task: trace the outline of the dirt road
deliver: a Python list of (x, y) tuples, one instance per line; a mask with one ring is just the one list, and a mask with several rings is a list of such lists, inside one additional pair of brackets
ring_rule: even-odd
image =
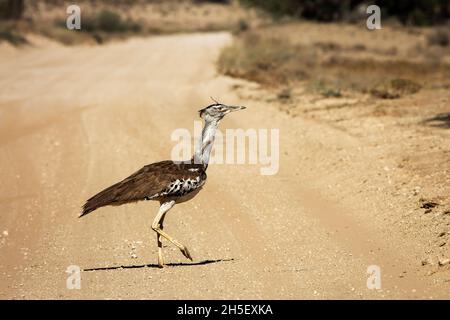
[[(374, 161), (379, 150), (372, 149), (357, 138), (319, 122), (289, 117), (266, 103), (239, 99), (232, 89), (237, 86), (252, 91), (252, 84), (217, 75), (214, 62), (221, 48), (233, 39), (228, 33), (209, 33), (166, 36), (131, 40), (99, 46), (64, 47), (44, 44), (35, 48), (3, 50), (0, 62), (0, 171), (0, 223), (2, 235), (0, 245), (0, 298), (32, 299), (37, 298), (89, 299), (234, 298), (302, 299), (307, 298), (449, 298), (449, 282), (427, 276), (420, 268), (420, 240), (396, 231), (397, 226), (391, 223), (394, 208), (387, 206), (384, 198), (390, 187), (385, 177), (378, 174), (380, 164)], [(203, 191), (192, 201), (177, 206), (166, 216), (165, 229), (188, 246), (194, 258), (194, 263), (186, 261), (177, 249), (169, 245), (165, 247), (166, 262), (176, 264), (163, 269), (156, 268), (157, 249), (155, 235), (149, 228), (159, 206), (152, 202), (101, 209), (82, 219), (77, 218), (84, 200), (103, 188), (125, 177), (146, 164), (169, 158), (174, 143), (170, 138), (174, 128), (187, 128), (192, 132), (198, 109), (210, 102), (209, 95), (226, 103), (247, 105), (248, 110), (228, 116), (220, 129), (231, 128), (280, 129), (280, 167), (277, 175), (260, 175), (260, 165), (213, 165), (208, 168), (208, 181)], [(67, 268), (78, 264), (83, 270), (80, 290), (66, 288)], [(381, 271), (381, 290), (369, 290), (367, 268), (372, 265), (379, 266)], [(359, 192), (361, 175), (379, 192)]]

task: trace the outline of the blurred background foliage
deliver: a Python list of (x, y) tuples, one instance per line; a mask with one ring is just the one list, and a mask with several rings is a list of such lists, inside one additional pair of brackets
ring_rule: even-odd
[(0, 19), (9, 20), (17, 20), (21, 18), (24, 11), (24, 0), (0, 0)]
[[(335, 21), (351, 21), (355, 14), (362, 13), (368, 5), (375, 4), (381, 7), (383, 17), (396, 18), (402, 23), (408, 25), (430, 25), (446, 23), (450, 18), (450, 0), (375, 0), (371, 1), (363, 0), (239, 0), (241, 4), (262, 9), (276, 18), (287, 16), (298, 18), (328, 22)], [(21, 18), (27, 2), (23, 0), (0, 0), (0, 19), (7, 20), (16, 20)], [(140, 2), (161, 2), (161, 0), (92, 0), (93, 4), (100, 2), (106, 3), (125, 4), (131, 5)], [(215, 3), (228, 4), (232, 2), (231, 0), (195, 0), (192, 2), (199, 3), (210, 2)], [(56, 4), (59, 0), (45, 0)], [(103, 17), (107, 20), (115, 17)]]
[(416, 25), (429, 25), (445, 23), (450, 17), (450, 0), (444, 0), (376, 0), (372, 1), (356, 0), (241, 0), (241, 3), (250, 6), (256, 6), (270, 13), (275, 17), (289, 16), (299, 18), (329, 22), (334, 21), (351, 20), (352, 15), (356, 12), (363, 10), (369, 5), (374, 4), (379, 5), (382, 11), (382, 16), (395, 17), (403, 24)]

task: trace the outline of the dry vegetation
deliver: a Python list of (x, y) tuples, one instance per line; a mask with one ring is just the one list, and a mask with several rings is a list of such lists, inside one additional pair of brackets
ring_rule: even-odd
[(3, 22), (5, 23), (0, 23), (0, 41), (4, 40), (16, 46), (22, 45), (27, 43), (27, 41), (25, 37), (19, 31), (15, 30), (14, 25), (14, 24)]
[[(328, 40), (298, 41), (292, 39), (292, 32), (284, 32), (288, 26), (283, 27), (271, 27), (242, 33), (234, 44), (224, 50), (219, 60), (219, 69), (225, 74), (257, 82), (272, 88), (291, 87), (301, 84), (326, 96), (340, 96), (342, 91), (354, 91), (364, 93), (371, 93), (375, 96), (383, 98), (397, 98), (401, 96), (419, 91), (422, 86), (448, 78), (450, 74), (450, 65), (442, 59), (450, 50), (445, 40), (450, 32), (442, 29), (427, 34), (427, 41), (422, 44), (418, 42), (404, 57), (399, 53), (397, 47), (386, 47), (382, 43), (380, 47), (368, 48), (364, 42), (355, 39), (354, 43), (343, 45), (335, 40)], [(302, 26), (290, 26), (297, 29), (298, 39), (303, 34)]]
[(224, 4), (203, 2), (183, 1), (153, 1), (149, 0), (127, 1), (112, 1), (104, 0), (95, 2), (83, 0), (77, 2), (81, 9), (81, 31), (71, 31), (66, 28), (66, 8), (73, 2), (62, 0), (45, 1), (26, 1), (25, 8), (22, 18), (16, 21), (0, 21), (0, 40), (5, 40), (15, 45), (25, 44), (28, 33), (42, 35), (67, 45), (83, 43), (101, 43), (113, 39), (122, 39), (130, 36), (162, 34), (227, 30), (232, 31), (246, 29), (250, 24), (258, 25), (261, 21), (255, 10), (244, 9), (235, 3)]

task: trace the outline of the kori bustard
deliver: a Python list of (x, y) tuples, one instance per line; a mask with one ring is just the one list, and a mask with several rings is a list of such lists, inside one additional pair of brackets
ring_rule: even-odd
[(152, 224), (152, 229), (156, 232), (158, 251), (158, 266), (163, 268), (164, 264), (162, 250), (162, 238), (166, 239), (180, 249), (184, 256), (192, 261), (192, 257), (188, 250), (185, 246), (163, 231), (163, 223), (166, 213), (176, 204), (192, 199), (201, 189), (205, 183), (207, 177), (206, 173), (215, 136), (216, 130), (222, 118), (227, 114), (234, 111), (245, 109), (241, 106), (230, 106), (215, 102), (199, 111), (199, 115), (204, 121), (202, 135), (192, 158), (185, 162), (174, 162), (169, 160), (153, 163), (145, 166), (130, 176), (104, 190), (87, 200), (83, 207), (81, 217), (101, 207), (112, 205), (119, 205), (144, 200), (152, 200), (159, 201), (160, 208)]

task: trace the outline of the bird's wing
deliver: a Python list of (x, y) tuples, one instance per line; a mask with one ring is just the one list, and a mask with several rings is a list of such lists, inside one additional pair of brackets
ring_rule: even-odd
[(179, 195), (184, 190), (180, 184), (181, 180), (201, 180), (196, 177), (201, 176), (202, 172), (200, 165), (177, 163), (170, 161), (162, 161), (147, 165), (123, 180), (109, 187), (87, 200), (83, 208), (83, 212), (80, 217), (89, 213), (102, 206), (119, 204), (154, 198), (161, 196)]

